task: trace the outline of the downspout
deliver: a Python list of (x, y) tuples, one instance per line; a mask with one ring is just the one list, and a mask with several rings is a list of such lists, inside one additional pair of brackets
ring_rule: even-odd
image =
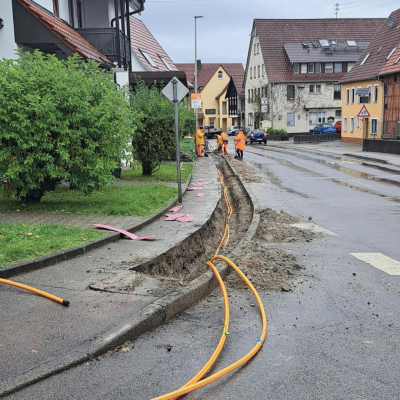
[(375, 78), (375, 79), (379, 86), (380, 84), (382, 87), (382, 108), (381, 125), (381, 137), (382, 139), (384, 124), (384, 107), (385, 103), (384, 92), (384, 82), (383, 84), (380, 80), (380, 76), (378, 74)]
[[(142, 4), (140, 8), (140, 9), (130, 12), (129, 13), (129, 17), (137, 13), (139, 13), (143, 11), (144, 11), (144, 6), (145, 0), (142, 0), (144, 1), (140, 4)], [(113, 18), (111, 21), (111, 27), (113, 27), (114, 23), (115, 22), (117, 18)], [(119, 16), (118, 19), (122, 17), (123, 16)], [(124, 16), (125, 18), (127, 14), (125, 14)]]
[(270, 100), (271, 108), (270, 112), (271, 120), (271, 128), (274, 129), (274, 98), (273, 94), (274, 82), (271, 82), (270, 85), (271, 88), (270, 93)]

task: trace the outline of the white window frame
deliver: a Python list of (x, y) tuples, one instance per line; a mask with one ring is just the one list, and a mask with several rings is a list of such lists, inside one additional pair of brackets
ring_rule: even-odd
[(260, 66), (259, 64), (257, 68), (258, 72), (258, 78), (260, 78)]
[(253, 125), (253, 115), (252, 113), (248, 113), (248, 125), (251, 126)]
[(265, 74), (265, 66), (266, 65), (262, 64), (262, 76), (266, 75)]
[(257, 43), (257, 54), (259, 54), (260, 50), (259, 52), (260, 48), (260, 44), (258, 43)]
[(360, 66), (363, 66), (369, 57), (370, 55), (370, 53), (368, 53), (364, 58), (362, 62), (361, 61)]
[(315, 93), (321, 93), (322, 87), (322, 85), (321, 84), (317, 84), (316, 86), (315, 84)]
[[(331, 61), (330, 63), (325, 63), (325, 73), (333, 73), (334, 71), (334, 65)], [(329, 72), (328, 70), (329, 68)]]
[(252, 79), (252, 71), (253, 71), (252, 67), (250, 67), (250, 79)]
[(309, 93), (314, 94), (315, 93), (314, 84), (310, 84), (309, 87)]
[(165, 58), (160, 55), (159, 56), (161, 60), (170, 72), (171, 70), (172, 72), (172, 68), (171, 67)]
[(326, 123), (327, 118), (326, 117), (326, 112), (319, 112), (317, 116), (318, 120), (318, 124), (325, 123)]
[(143, 49), (139, 49), (142, 54), (147, 61), (152, 67), (157, 68), (158, 68), (158, 67), (147, 52), (144, 50)]
[(223, 79), (223, 72), (222, 71), (218, 71), (218, 79)]
[(373, 102), (376, 103), (378, 102), (379, 89), (379, 85), (378, 84), (374, 84), (373, 97)]
[(299, 74), (300, 72), (300, 64), (298, 63), (293, 63), (293, 73), (295, 74)]
[[(295, 113), (293, 112), (288, 112), (287, 115), (287, 126), (295, 126), (295, 122), (296, 118), (295, 117)], [(291, 116), (289, 121), (289, 115)], [(292, 117), (293, 115), (293, 119)], [(294, 123), (291, 123), (292, 122)]]
[(308, 73), (314, 73), (314, 64), (312, 63), (308, 63)]
[(352, 69), (355, 64), (355, 62), (348, 62), (347, 67), (347, 72), (348, 72)]
[(322, 70), (321, 63), (316, 63), (315, 66), (315, 73), (321, 73)]
[(354, 117), (350, 117), (350, 133), (353, 133), (354, 131)]
[(356, 125), (358, 129), (360, 126), (360, 117), (357, 117), (357, 120)]
[(343, 117), (343, 124), (342, 128), (343, 132), (347, 132), (347, 117)]
[(343, 68), (342, 67), (342, 63), (334, 63), (334, 73), (341, 73)]
[(346, 104), (349, 104), (350, 98), (350, 90), (348, 87), (346, 90)]
[[(376, 118), (371, 118), (370, 121), (370, 134), (373, 135), (377, 135), (378, 131), (378, 119)], [(375, 129), (373, 132), (373, 120), (375, 123)]]
[(350, 101), (351, 99), (351, 104), (354, 104), (355, 98), (355, 89), (353, 86), (351, 89), (351, 97)]
[(308, 64), (304, 63), (301, 63), (300, 69), (301, 67), (300, 72), (302, 74), (307, 74), (308, 68)]
[(256, 52), (257, 46), (255, 42), (254, 47), (254, 55), (258, 54)]

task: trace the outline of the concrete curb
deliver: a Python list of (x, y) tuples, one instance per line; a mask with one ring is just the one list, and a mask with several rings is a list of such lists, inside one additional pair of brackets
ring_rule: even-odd
[[(55, 253), (36, 259), (20, 263), (0, 269), (0, 278), (7, 279), (14, 276), (53, 265), (62, 261), (68, 260), (85, 254), (90, 251), (121, 239), (122, 234), (116, 233), (109, 233), (111, 234), (91, 242)], [(161, 210), (149, 217), (139, 224), (129, 228), (126, 230), (133, 233), (143, 228), (159, 218), (178, 202), (178, 196)], [(185, 189), (182, 194), (186, 194), (186, 190), (192, 178), (192, 174), (190, 174), (185, 184)]]
[[(212, 271), (207, 271), (199, 277), (191, 282), (185, 287), (180, 288), (153, 302), (146, 307), (130, 321), (107, 332), (64, 355), (30, 370), (1, 384), (0, 397), (3, 397), (30, 385), (80, 364), (104, 353), (127, 340), (131, 340), (148, 331), (157, 327), (177, 314), (182, 312), (202, 299), (219, 285)], [(252, 240), (257, 231), (260, 219), (259, 212), (253, 212), (253, 218), (248, 230), (240, 242)], [(256, 199), (241, 181), (229, 162), (224, 158), (226, 163), (245, 190), (253, 206), (257, 204), (256, 211), (259, 209)], [(228, 275), (230, 269), (229, 265), (217, 266), (219, 272), (223, 278)], [(200, 234), (202, 230), (211, 220), (212, 216), (199, 229), (187, 238)], [(239, 250), (235, 250), (230, 254), (239, 256)], [(212, 214), (214, 214), (218, 206), (218, 201)]]

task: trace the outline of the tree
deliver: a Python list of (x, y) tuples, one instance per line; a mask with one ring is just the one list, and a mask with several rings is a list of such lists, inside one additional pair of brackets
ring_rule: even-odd
[[(162, 160), (169, 157), (175, 148), (175, 124), (173, 103), (164, 96), (161, 92), (162, 88), (155, 85), (148, 88), (143, 80), (137, 77), (137, 84), (131, 96), (131, 107), (133, 118), (133, 137), (132, 142), (134, 158), (142, 165), (142, 175), (149, 175), (158, 170)], [(195, 117), (193, 111), (189, 109), (182, 104), (178, 104), (179, 133), (180, 138), (186, 133), (190, 132), (195, 123)]]
[(34, 53), (21, 52), (18, 60), (0, 60), (0, 175), (9, 180), (17, 198), (26, 203), (39, 202), (46, 191), (55, 189), (62, 179), (68, 180), (72, 186), (87, 194), (96, 189), (115, 180), (111, 173), (124, 156), (131, 132), (131, 123), (128, 103), (122, 90), (117, 92), (112, 73), (99, 68), (97, 62), (81, 59), (76, 55), (64, 60), (35, 51)]

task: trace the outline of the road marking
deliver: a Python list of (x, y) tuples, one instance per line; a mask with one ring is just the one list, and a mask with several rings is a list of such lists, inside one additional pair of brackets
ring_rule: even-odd
[(400, 262), (386, 256), (380, 253), (349, 253), (360, 260), (365, 262), (370, 265), (390, 275), (400, 275)]
[(349, 179), (348, 180), (367, 187), (373, 187), (370, 185), (368, 185), (355, 180)]
[(295, 224), (291, 224), (292, 227), (295, 227), (301, 229), (305, 229), (310, 230), (317, 233), (323, 233), (327, 235), (338, 235), (321, 227), (313, 223), (297, 223)]

